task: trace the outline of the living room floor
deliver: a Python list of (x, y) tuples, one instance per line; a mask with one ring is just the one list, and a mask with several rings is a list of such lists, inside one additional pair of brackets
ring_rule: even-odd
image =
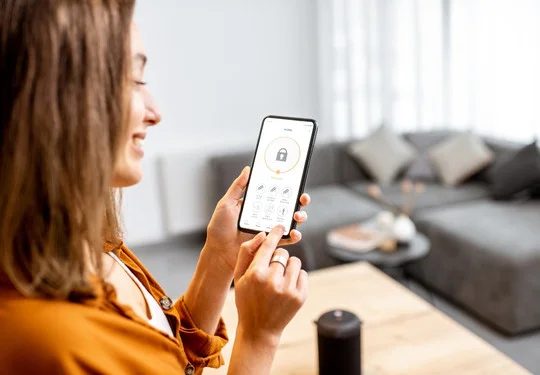
[[(430, 303), (462, 325), (482, 338), (520, 364), (534, 374), (540, 374), (540, 331), (514, 337), (507, 337), (496, 332), (458, 307), (446, 301), (442, 298), (427, 291), (422, 285), (410, 280), (402, 280), (401, 283), (416, 294)], [(173, 242), (152, 246), (139, 247), (132, 249), (172, 298), (177, 298), (183, 294), (193, 274), (203, 243), (199, 237), (179, 239)]]

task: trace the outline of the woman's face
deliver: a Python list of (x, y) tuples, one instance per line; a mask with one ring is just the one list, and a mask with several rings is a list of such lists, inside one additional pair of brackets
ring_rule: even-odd
[(156, 125), (161, 121), (161, 115), (154, 100), (147, 87), (144, 81), (144, 71), (146, 63), (146, 56), (142, 41), (137, 27), (133, 25), (131, 29), (131, 40), (132, 62), (131, 80), (129, 88), (130, 92), (130, 110), (129, 123), (124, 137), (121, 141), (119, 152), (114, 170), (113, 181), (113, 187), (124, 187), (136, 184), (142, 179), (142, 170), (141, 161), (144, 155), (144, 141), (148, 127)]

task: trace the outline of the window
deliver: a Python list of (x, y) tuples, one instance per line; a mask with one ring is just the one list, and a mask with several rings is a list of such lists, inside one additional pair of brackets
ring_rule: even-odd
[(320, 65), (325, 69), (331, 68), (322, 90), (330, 90), (332, 100), (326, 119), (336, 124), (336, 137), (362, 136), (380, 124), (385, 123), (400, 131), (440, 128), (471, 129), (480, 133), (520, 141), (527, 141), (540, 134), (540, 22), (540, 0), (332, 0), (330, 9), (325, 9), (332, 21), (322, 24), (321, 34), (329, 31), (333, 37), (325, 39), (331, 42), (331, 62)]

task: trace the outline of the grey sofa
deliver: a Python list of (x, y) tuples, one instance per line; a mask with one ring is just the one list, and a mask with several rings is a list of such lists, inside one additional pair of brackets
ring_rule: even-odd
[[(492, 200), (489, 192), (490, 172), (489, 168), (457, 188), (449, 188), (435, 183), (427, 185), (426, 192), (419, 197), (413, 218), (419, 230), (431, 240), (432, 248), (428, 258), (407, 267), (407, 272), (427, 286), (467, 309), (504, 333), (513, 334), (540, 328), (540, 200), (535, 200), (501, 202)], [(341, 263), (329, 255), (326, 244), (326, 234), (332, 228), (365, 220), (378, 213), (382, 207), (366, 194), (370, 180), (346, 150), (347, 143), (329, 143), (317, 145), (313, 156), (306, 189), (312, 198), (312, 203), (307, 209), (310, 221), (301, 227), (303, 242), (288, 248), (291, 253), (301, 258), (306, 269), (311, 270), (332, 266)], [(212, 157), (211, 166), (215, 180), (215, 200), (221, 197), (242, 168), (251, 163), (252, 151)], [(403, 135), (421, 151), (433, 144), (433, 140), (451, 133), (427, 132)], [(496, 160), (504, 159), (521, 145), (486, 138), (486, 144), (496, 153)], [(385, 197), (397, 203), (402, 198), (399, 185), (383, 187)]]

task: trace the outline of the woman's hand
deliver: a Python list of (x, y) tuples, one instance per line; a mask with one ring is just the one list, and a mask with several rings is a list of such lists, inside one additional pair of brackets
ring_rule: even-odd
[[(237, 226), (242, 200), (242, 196), (247, 184), (249, 178), (250, 168), (246, 167), (239, 176), (232, 184), (227, 192), (217, 205), (207, 229), (207, 237), (205, 248), (214, 253), (216, 257), (220, 257), (231, 271), (234, 270), (238, 255), (238, 251), (242, 243), (253, 238), (253, 234), (244, 233), (239, 231)], [(291, 230), (289, 239), (280, 240), (279, 246), (297, 243), (301, 240), (301, 233), (297, 230)], [(299, 224), (304, 224), (307, 220), (307, 214), (303, 211), (299, 211), (294, 213), (294, 220)], [(310, 198), (308, 194), (303, 194), (300, 199), (301, 206), (307, 206), (310, 202)]]
[(276, 347), (284, 329), (306, 300), (308, 284), (307, 273), (301, 269), (301, 261), (295, 257), (290, 257), (285, 249), (276, 248), (283, 234), (283, 226), (277, 226), (267, 236), (263, 233), (259, 233), (256, 237), (242, 244), (236, 268), (234, 273), (236, 305), (238, 310), (238, 319), (237, 337), (257, 345), (268, 345), (272, 348)]

